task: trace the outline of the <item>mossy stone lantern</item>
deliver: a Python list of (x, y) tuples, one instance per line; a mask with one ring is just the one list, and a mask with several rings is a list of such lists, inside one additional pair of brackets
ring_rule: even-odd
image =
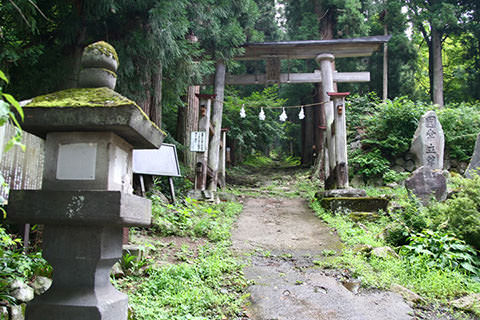
[[(89, 320), (104, 319), (127, 320), (127, 296), (119, 292), (110, 284), (109, 277), (111, 266), (122, 257), (122, 227), (127, 226), (145, 226), (151, 223), (151, 201), (132, 194), (132, 149), (159, 148), (165, 136), (148, 118), (134, 102), (116, 93), (107, 78), (107, 87), (84, 87), (105, 84), (105, 79), (94, 79), (95, 68), (114, 74), (118, 63), (114, 49), (108, 46), (108, 50), (86, 50), (82, 62), (83, 69), (80, 75), (80, 88), (61, 91), (35, 98), (24, 107), (25, 120), (22, 126), (26, 131), (46, 139), (44, 173), (42, 190), (20, 190), (11, 192), (8, 210), (10, 219), (17, 222), (40, 224), (45, 224), (43, 244), (45, 257), (53, 265), (53, 285), (48, 291), (27, 305), (26, 320)], [(92, 51), (99, 57), (90, 57)]]

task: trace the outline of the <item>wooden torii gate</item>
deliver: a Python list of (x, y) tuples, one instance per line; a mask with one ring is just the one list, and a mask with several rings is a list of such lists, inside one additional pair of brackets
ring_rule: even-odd
[[(330, 98), (329, 94), (336, 91), (336, 83), (349, 82), (370, 82), (370, 72), (335, 72), (335, 58), (341, 58), (370, 56), (383, 44), (389, 41), (390, 35), (346, 39), (294, 41), (248, 43), (243, 46), (245, 50), (243, 54), (233, 58), (237, 60), (266, 60), (266, 74), (231, 75), (225, 72), (225, 66), (223, 62), (217, 62), (216, 75), (203, 80), (203, 85), (215, 85), (215, 93), (221, 93), (222, 98), (219, 102), (218, 95), (215, 102), (223, 105), (223, 94), (224, 86), (229, 84), (234, 85), (288, 83), (320, 83), (320, 99), (324, 103), (320, 115), (325, 120), (324, 124), (315, 128), (318, 133), (317, 150), (323, 153), (326, 160), (325, 180), (327, 189), (348, 187), (348, 172), (344, 170), (337, 170), (338, 163), (337, 158), (342, 159), (341, 167), (348, 168), (346, 153), (346, 148), (336, 148), (336, 135), (346, 135), (345, 131), (335, 133), (335, 119), (334, 102)], [(321, 69), (311, 73), (280, 73), (281, 59), (314, 59)], [(221, 114), (213, 116), (220, 121), (215, 127), (219, 132), (216, 137), (220, 138)], [(209, 152), (209, 156), (218, 156), (218, 151), (214, 150)], [(219, 168), (211, 168), (215, 173)], [(337, 105), (341, 105), (341, 101), (335, 103)], [(217, 108), (221, 113), (222, 107)], [(345, 137), (339, 137), (342, 141)]]

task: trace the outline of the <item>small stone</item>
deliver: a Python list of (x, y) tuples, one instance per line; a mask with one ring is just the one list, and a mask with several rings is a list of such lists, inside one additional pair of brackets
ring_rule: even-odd
[(438, 201), (444, 201), (447, 196), (447, 182), (445, 177), (440, 170), (433, 170), (426, 166), (422, 166), (413, 172), (411, 176), (405, 181), (405, 185), (407, 189), (420, 199), (424, 205), (427, 205), (433, 196)]
[(398, 183), (394, 182), (390, 183), (389, 182), (386, 186), (390, 188), (395, 188), (399, 186)]
[(383, 247), (378, 247), (374, 248), (371, 252), (371, 255), (377, 257), (385, 259), (386, 258), (390, 257), (399, 258), (399, 255), (391, 248), (387, 246)]
[(350, 143), (350, 150), (354, 150), (361, 149), (362, 147), (362, 145), (361, 140), (357, 140)]
[(196, 200), (202, 200), (203, 198), (203, 196), (202, 191), (198, 190), (191, 190), (187, 192), (187, 197)]
[(13, 296), (17, 301), (24, 302), (28, 302), (34, 299), (34, 289), (27, 285), (22, 281), (20, 280), (15, 280), (10, 286), (12, 298)]
[(350, 184), (351, 185), (356, 187), (360, 187), (365, 185), (365, 183), (362, 177), (358, 175), (356, 175), (351, 179)]
[(14, 305), (10, 307), (10, 320), (25, 320), (25, 314), (26, 304), (21, 304), (19, 305)]
[(392, 284), (390, 288), (391, 291), (399, 294), (407, 301), (413, 303), (424, 303), (425, 301), (421, 296), (410, 290), (400, 285), (396, 284)]
[(406, 171), (411, 172), (415, 170), (415, 164), (413, 160), (408, 160), (407, 162), (406, 160), (405, 167)]
[(354, 252), (359, 253), (370, 253), (372, 251), (373, 247), (371, 245), (365, 244), (357, 244), (353, 249)]
[(31, 286), (34, 290), (34, 292), (36, 295), (40, 295), (47, 291), (50, 287), (52, 283), (52, 280), (47, 277), (39, 276), (38, 275), (32, 283)]
[(6, 306), (2, 306), (1, 308), (0, 306), (0, 320), (8, 320), (9, 315), (8, 312), (8, 308)]
[(116, 262), (113, 266), (110, 273), (111, 275), (112, 276), (117, 279), (125, 276), (125, 274), (122, 268), (120, 263), (118, 262)]
[(455, 300), (449, 302), (450, 305), (458, 309), (466, 311), (473, 312), (477, 314), (480, 314), (480, 293), (474, 293)]
[(361, 285), (361, 280), (359, 279), (347, 279), (342, 281), (343, 286), (353, 293), (353, 294), (357, 294)]
[(228, 201), (233, 202), (237, 201), (237, 197), (234, 194), (225, 192), (218, 192), (217, 194), (220, 200), (223, 201)]

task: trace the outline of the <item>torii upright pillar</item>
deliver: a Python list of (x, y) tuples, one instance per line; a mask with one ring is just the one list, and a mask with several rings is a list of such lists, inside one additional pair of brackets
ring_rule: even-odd
[[(336, 180), (334, 169), (335, 170), (336, 163), (335, 131), (333, 126), (334, 120), (334, 107), (332, 101), (327, 101), (323, 106), (325, 112), (326, 130), (326, 142), (324, 150), (325, 162), (325, 189), (332, 189), (336, 187), (335, 179)], [(318, 55), (315, 59), (319, 65), (322, 78), (321, 87), (323, 97), (328, 97), (328, 93), (334, 91), (333, 70), (334, 55), (328, 53), (324, 53)]]
[(336, 92), (329, 92), (328, 95), (333, 99), (334, 115), (335, 136), (336, 160), (334, 174), (335, 172), (335, 180), (336, 188), (343, 189), (349, 187), (348, 172), (347, 142), (346, 120), (345, 111), (345, 97), (349, 95), (349, 92), (338, 93)]

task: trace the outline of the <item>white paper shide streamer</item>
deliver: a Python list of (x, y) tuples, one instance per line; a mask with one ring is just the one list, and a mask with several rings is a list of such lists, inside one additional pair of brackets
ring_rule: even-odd
[(264, 121), (266, 117), (265, 118), (265, 114), (262, 106), (261, 109), (261, 110), (258, 117), (259, 117), (259, 120)]
[(287, 119), (287, 115), (285, 109), (286, 108), (282, 108), (283, 112), (282, 113), (279, 117), (279, 120), (283, 122), (285, 122)]
[(244, 107), (244, 105), (242, 105), (242, 107), (240, 111), (240, 116), (241, 118), (245, 118), (246, 117), (246, 113)]
[(302, 106), (300, 111), (298, 115), (299, 119), (301, 120), (305, 118), (304, 110), (303, 106)]

